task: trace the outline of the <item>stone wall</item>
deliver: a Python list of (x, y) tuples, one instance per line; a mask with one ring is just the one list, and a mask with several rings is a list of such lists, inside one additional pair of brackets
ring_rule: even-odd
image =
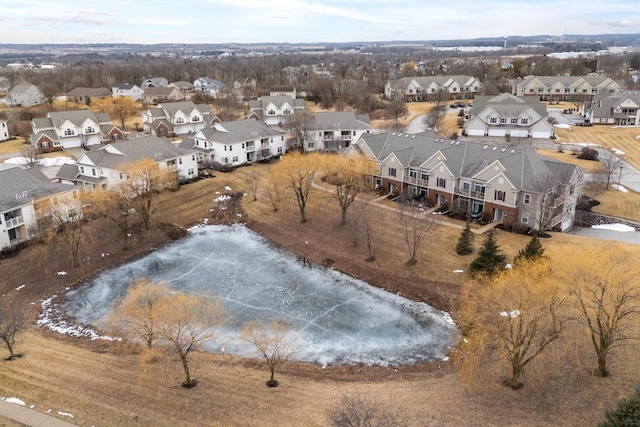
[(582, 227), (590, 227), (593, 225), (600, 225), (617, 223), (627, 225), (635, 228), (636, 231), (640, 231), (640, 223), (612, 216), (599, 214), (576, 209), (574, 225)]

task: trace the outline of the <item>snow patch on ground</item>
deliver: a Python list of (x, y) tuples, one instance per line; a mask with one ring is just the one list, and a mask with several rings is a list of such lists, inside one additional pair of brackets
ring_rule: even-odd
[(55, 275), (63, 276), (67, 275), (67, 272), (65, 271), (59, 271), (55, 273), (57, 274)]
[(558, 128), (565, 129), (571, 129), (572, 127), (568, 124), (560, 123), (562, 124), (554, 124), (553, 126)]
[(222, 195), (214, 199), (214, 202), (221, 203), (231, 199), (231, 196), (229, 195)]
[(25, 406), (25, 402), (18, 398), (14, 397), (10, 397), (8, 398), (0, 398), (3, 400), (8, 403), (10, 403), (17, 404), (21, 406)]
[(26, 285), (25, 286), (24, 284), (19, 286), (14, 290), (18, 291), (24, 288)]
[[(37, 161), (40, 166), (47, 167), (61, 166), (65, 164), (75, 164), (76, 161), (68, 157), (54, 157), (52, 158), (48, 158), (38, 159)], [(25, 157), (13, 157), (11, 158), (7, 159), (3, 162), (7, 164), (23, 165), (27, 165), (33, 160)]]
[(53, 307), (52, 302), (58, 295), (54, 295), (49, 298), (42, 301), (41, 306), (42, 311), (37, 320), (36, 325), (45, 327), (55, 332), (71, 336), (80, 337), (87, 337), (92, 340), (100, 339), (110, 341), (120, 341), (120, 338), (101, 335), (89, 328), (84, 327), (80, 325), (71, 323), (61, 317)]
[(615, 224), (610, 224), (594, 225), (590, 228), (599, 229), (603, 229), (621, 232), (634, 232), (635, 228), (632, 227), (624, 224), (617, 223)]
[(72, 418), (74, 418), (74, 416), (70, 413), (59, 411), (57, 411), (57, 414), (62, 416), (66, 416)]
[(628, 191), (625, 187), (617, 184), (612, 184), (612, 187), (617, 190), (622, 192), (627, 193)]
[(462, 273), (465, 271), (461, 269), (457, 269), (452, 271), (454, 272), (452, 273)]
[(520, 315), (520, 311), (515, 309), (513, 310), (500, 312), (500, 316), (505, 317), (512, 318), (510, 319), (516, 318)]
[(232, 191), (232, 188), (228, 186), (225, 186), (225, 190), (230, 191)]

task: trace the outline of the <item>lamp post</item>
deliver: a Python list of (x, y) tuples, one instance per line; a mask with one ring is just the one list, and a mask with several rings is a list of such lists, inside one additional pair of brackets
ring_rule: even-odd
[(621, 178), (623, 167), (624, 166), (620, 166), (620, 170), (618, 184), (618, 191), (620, 191), (620, 186)]

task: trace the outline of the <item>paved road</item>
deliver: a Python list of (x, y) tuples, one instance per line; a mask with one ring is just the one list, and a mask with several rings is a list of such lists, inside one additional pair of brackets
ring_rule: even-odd
[(578, 227), (573, 227), (569, 233), (569, 234), (573, 235), (606, 240), (610, 240), (640, 245), (640, 232), (636, 231), (623, 232), (604, 229), (598, 229)]
[(52, 416), (25, 407), (18, 404), (10, 403), (0, 400), (0, 423), (4, 417), (4, 419), (9, 419), (26, 426), (35, 427), (76, 427), (76, 425)]

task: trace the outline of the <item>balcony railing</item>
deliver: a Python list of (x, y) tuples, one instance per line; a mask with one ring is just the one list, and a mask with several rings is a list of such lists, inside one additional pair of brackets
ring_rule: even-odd
[(560, 223), (561, 223), (563, 215), (562, 214), (558, 214), (552, 218), (549, 225), (551, 226), (549, 227), (553, 227)]
[(565, 200), (565, 196), (564, 195), (560, 195), (552, 199), (551, 204), (552, 207), (554, 208), (559, 206), (563, 204)]
[(25, 223), (24, 222), (23, 216), (19, 216), (17, 217), (5, 220), (6, 226), (7, 229), (14, 228)]
[(412, 177), (408, 175), (405, 175), (405, 177), (404, 181), (408, 183), (413, 184), (424, 187), (428, 187), (428, 180), (424, 180), (416, 177), (417, 178)]
[(460, 195), (476, 199), (479, 199), (484, 200), (485, 196), (485, 193), (480, 192), (472, 191), (469, 189), (465, 189), (457, 187), (454, 188), (454, 193)]

